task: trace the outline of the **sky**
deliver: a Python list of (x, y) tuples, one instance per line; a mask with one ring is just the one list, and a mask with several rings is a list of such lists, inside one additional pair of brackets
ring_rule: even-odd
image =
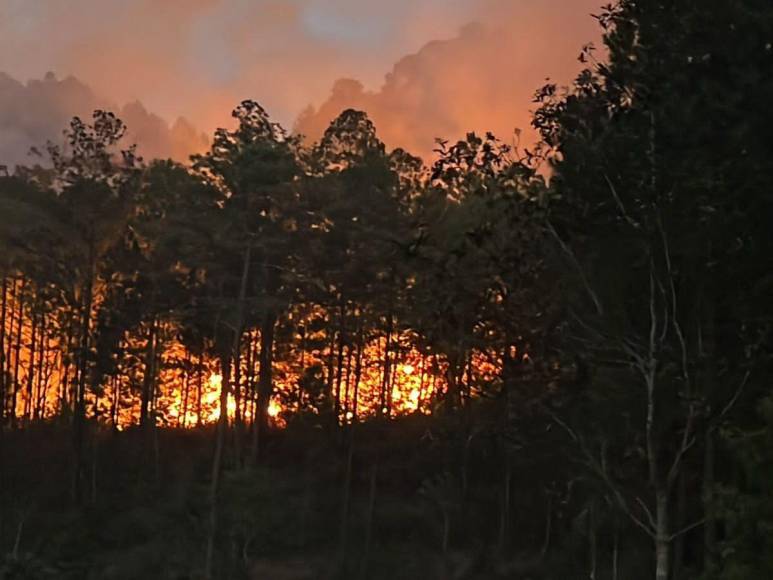
[[(35, 86), (42, 105), (68, 110), (79, 100), (72, 92), (89, 92), (88, 107), (98, 102), (119, 110), (131, 103), (150, 127), (143, 129), (147, 141), (160, 134), (182, 116), (188, 123), (167, 141), (182, 151), (185, 138), (198, 148), (202, 140), (193, 126), (206, 133), (228, 122), (230, 109), (243, 98), (257, 99), (280, 122), (315, 139), (334, 115), (350, 105), (368, 110), (389, 147), (403, 146), (426, 156), (435, 137), (457, 138), (472, 129), (511, 133), (516, 127), (527, 129), (531, 94), (549, 78), (568, 83), (579, 68), (576, 58), (585, 42), (598, 41), (598, 28), (590, 14), (599, 11), (601, 0), (233, 0), (0, 0), (0, 73), (0, 106), (29, 99), (29, 84), (52, 72), (57, 76)], [(23, 140), (19, 135), (37, 138), (42, 129), (29, 130), (0, 111), (0, 157)], [(36, 110), (30, 104), (22, 116), (35, 118)], [(59, 105), (60, 91), (67, 102)], [(72, 76), (80, 86), (74, 89)]]

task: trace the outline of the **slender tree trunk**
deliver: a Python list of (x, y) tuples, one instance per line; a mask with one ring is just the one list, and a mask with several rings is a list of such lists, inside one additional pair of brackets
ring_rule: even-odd
[(21, 356), (23, 333), (22, 333), (24, 321), (24, 293), (25, 281), (22, 277), (19, 292), (17, 295), (18, 307), (18, 322), (16, 332), (15, 352), (13, 376), (13, 389), (11, 407), (11, 423), (12, 427), (16, 427), (17, 415), (17, 405), (19, 392), (21, 387), (19, 378), (19, 374), (21, 366)]
[(6, 368), (5, 343), (6, 341), (6, 326), (7, 304), (8, 300), (7, 291), (7, 277), (4, 275), (2, 279), (2, 296), (0, 304), (0, 432), (4, 428), (5, 418), (6, 396), (6, 379), (7, 375)]
[[(685, 474), (681, 473), (677, 481), (676, 506), (676, 516), (675, 529), (682, 529), (686, 524), (686, 505), (687, 501), (686, 492), (686, 481)], [(673, 557), (673, 577), (677, 580), (681, 578), (681, 574), (684, 563), (685, 545), (685, 537), (682, 533), (674, 540)]]
[(331, 410), (334, 397), (334, 388), (335, 378), (334, 374), (335, 362), (335, 353), (337, 341), (337, 335), (335, 329), (330, 333), (329, 340), (326, 367), (326, 396), (325, 403), (327, 411)]
[(306, 334), (305, 329), (302, 325), (300, 329), (301, 338), (301, 342), (300, 346), (301, 354), (300, 367), (298, 375), (301, 379), (297, 381), (297, 401), (298, 413), (301, 414), (303, 407), (303, 397), (304, 393), (303, 384), (303, 379), (305, 375), (305, 366), (306, 344)]
[[(716, 568), (717, 544), (717, 522), (714, 503), (714, 489), (716, 481), (716, 425), (713, 421), (709, 421), (704, 432), (704, 451), (703, 466), (702, 499), (705, 522), (703, 528), (703, 563), (704, 573), (712, 572)], [(711, 400), (717, 390), (718, 371), (717, 364), (716, 312), (714, 290), (710, 287), (707, 292), (704, 302), (703, 316), (706, 322), (704, 335), (705, 357), (705, 375), (703, 382), (706, 400)]]
[(509, 531), (509, 524), (510, 516), (512, 469), (509, 453), (505, 452), (505, 470), (502, 494), (502, 506), (500, 514), (500, 519), (498, 545), (500, 552), (503, 552), (507, 544)]
[(93, 257), (89, 261), (89, 276), (85, 285), (83, 304), (81, 315), (80, 344), (78, 362), (76, 367), (77, 373), (76, 391), (74, 399), (73, 431), (74, 437), (74, 453), (75, 457), (73, 475), (73, 498), (76, 503), (80, 503), (82, 499), (84, 468), (83, 446), (84, 448), (86, 401), (86, 387), (88, 363), (88, 359), (90, 344), (91, 312), (93, 304), (93, 289), (96, 266)]
[(39, 346), (38, 362), (37, 369), (36, 394), (33, 419), (37, 420), (45, 416), (46, 393), (44, 389), (44, 361), (48, 354), (49, 347), (47, 335), (47, 322), (45, 314), (40, 314)]
[(589, 580), (596, 580), (597, 574), (597, 537), (596, 504), (595, 500), (592, 500), (588, 511), (589, 554)]
[(341, 406), (341, 388), (343, 372), (345, 348), (345, 308), (342, 302), (340, 306), (340, 323), (338, 337), (336, 370), (335, 389), (334, 410), (333, 425), (337, 426), (340, 420)]
[(268, 431), (268, 410), (273, 392), (273, 356), (274, 334), (277, 317), (273, 311), (267, 311), (264, 317), (261, 330), (261, 346), (259, 356), (259, 380), (257, 418), (255, 436), (255, 456), (257, 460), (262, 455), (261, 450), (265, 443), (265, 436)]
[[(62, 373), (60, 383), (60, 411), (62, 418), (66, 418), (66, 413), (69, 408), (70, 403), (68, 399), (70, 379), (70, 374), (71, 362), (69, 356), (65, 356), (62, 367)], [(63, 338), (65, 347), (69, 353), (73, 351), (73, 346), (72, 329), (70, 324), (66, 324), (64, 338)]]
[(7, 293), (7, 279), (3, 275), (2, 286), (2, 303), (0, 306), (0, 537), (5, 537), (5, 533), (4, 525), (7, 519), (5, 511), (6, 502), (6, 474), (9, 470), (6, 468), (5, 453), (5, 425), (6, 381), (5, 336)]
[(464, 403), (467, 408), (471, 408), (472, 396), (473, 368), (473, 353), (471, 349), (466, 358), (465, 370), (464, 395)]
[(426, 358), (424, 354), (422, 354), (420, 360), (420, 376), (419, 395), (417, 403), (417, 411), (421, 411), (423, 402), (425, 400), (426, 378)]
[(450, 356), (448, 362), (448, 368), (446, 372), (447, 386), (446, 400), (445, 403), (448, 411), (452, 411), (460, 407), (461, 403), (461, 391), (459, 383), (459, 379), (461, 372), (460, 367), (463, 357), (461, 352), (457, 351)]
[(208, 533), (205, 557), (205, 580), (213, 580), (214, 550), (217, 531), (218, 505), (218, 496), (228, 417), (227, 409), (228, 405), (228, 386), (230, 382), (230, 354), (221, 360), (221, 372), (222, 376), (220, 398), (220, 413), (216, 428), (215, 449), (213, 459), (209, 497), (210, 506), (208, 526)]
[(655, 521), (656, 525), (655, 536), (655, 561), (656, 567), (655, 580), (668, 580), (669, 576), (670, 561), (669, 511), (667, 491), (659, 488), (656, 492), (656, 508)]
[(361, 381), (362, 375), (363, 349), (364, 348), (363, 331), (363, 324), (360, 320), (358, 331), (357, 346), (357, 355), (355, 369), (352, 410), (352, 420), (354, 423), (358, 422), (358, 412), (359, 386)]
[(365, 544), (363, 552), (360, 577), (367, 578), (373, 533), (373, 527), (376, 498), (377, 486), (378, 463), (374, 463), (371, 469), (370, 478), (369, 495), (366, 519), (366, 527)]
[(242, 338), (240, 335), (235, 344), (235, 351), (233, 354), (233, 382), (232, 389), (235, 402), (234, 417), (235, 425), (240, 426), (243, 420), (242, 411), (242, 374), (241, 370), (242, 358)]
[(441, 548), (444, 559), (447, 557), (450, 543), (450, 534), (451, 522), (450, 515), (447, 508), (443, 506), (442, 511), (442, 544)]
[(91, 477), (91, 490), (90, 499), (92, 504), (95, 504), (97, 500), (99, 455), (99, 434), (96, 429), (91, 432), (93, 433), (92, 440), (92, 454)]
[(354, 356), (354, 350), (350, 345), (347, 349), (345, 372), (343, 412), (344, 422), (348, 421), (348, 417), (350, 410), (350, 400), (352, 376), (352, 363)]
[(541, 562), (547, 554), (549, 549), (552, 536), (552, 495), (548, 494), (547, 501), (546, 517), (544, 534), (542, 548), (541, 546), (539, 558)]
[(234, 351), (232, 355), (234, 362), (234, 367), (233, 374), (234, 378), (232, 388), (235, 402), (233, 435), (235, 462), (237, 466), (241, 466), (242, 462), (242, 445), (243, 441), (242, 414), (241, 369), (241, 349), (242, 339), (241, 320), (234, 341)]
[(112, 377), (113, 391), (113, 403), (111, 412), (112, 424), (114, 431), (118, 431), (119, 424), (118, 422), (119, 418), (120, 402), (120, 381), (117, 373)]
[(33, 412), (34, 391), (33, 393), (35, 374), (36, 350), (37, 345), (38, 323), (38, 317), (31, 311), (31, 331), (30, 342), (28, 351), (29, 353), (26, 392), (24, 411), (24, 416), (27, 423), (31, 423)]
[(183, 429), (187, 427), (187, 421), (189, 398), (190, 385), (191, 367), (191, 359), (190, 354), (186, 349), (185, 364), (184, 366), (185, 370), (183, 400), (181, 423), (178, 417), (178, 426), (182, 426)]
[(17, 310), (16, 306), (19, 299), (18, 282), (16, 278), (12, 278), (9, 291), (8, 304), (8, 328), (6, 334), (5, 361), (6, 361), (5, 376), (4, 380), (5, 384), (5, 397), (3, 404), (8, 423), (13, 426), (15, 420), (14, 411), (11, 404), (13, 399), (14, 383), (15, 380), (13, 368), (14, 362), (14, 341), (16, 334), (16, 314)]
[(397, 368), (397, 355), (395, 355), (392, 362), (391, 367), (392, 367), (390, 375), (389, 384), (387, 394), (387, 417), (391, 417), (394, 403), (394, 396), (398, 374), (396, 370)]
[(254, 371), (255, 349), (253, 331), (249, 330), (247, 333), (247, 354), (246, 365), (245, 388), (245, 408), (244, 412), (245, 422), (249, 410), (251, 420), (251, 426), (254, 427), (254, 409), (252, 406), (255, 400), (254, 393), (255, 388), (254, 381), (255, 375)]
[(386, 413), (389, 418), (391, 407), (391, 393), (387, 393), (391, 386), (391, 359), (390, 355), (392, 347), (392, 337), (394, 326), (394, 319), (391, 311), (387, 320), (386, 344), (385, 344), (383, 370), (381, 390), (381, 400), (377, 415), (382, 416)]
[(144, 429), (150, 425), (151, 421), (151, 411), (155, 379), (155, 368), (158, 328), (158, 319), (154, 315), (148, 332), (148, 336), (146, 345), (145, 364), (141, 397), (140, 422), (140, 426)]
[(351, 427), (349, 431), (348, 442), (346, 456), (346, 464), (344, 481), (343, 486), (343, 493), (340, 520), (339, 547), (339, 565), (342, 570), (345, 565), (348, 549), (348, 526), (351, 497), (352, 474), (352, 470), (354, 443), (354, 437), (355, 427)]
[(251, 246), (248, 245), (245, 252), (243, 268), (237, 308), (237, 323), (234, 332), (233, 344), (225, 357), (221, 358), (221, 367), (222, 376), (220, 398), (220, 415), (217, 423), (215, 449), (213, 460), (209, 499), (210, 503), (209, 525), (205, 559), (205, 580), (213, 579), (214, 549), (217, 531), (218, 505), (218, 496), (228, 421), (228, 409), (229, 391), (231, 383), (231, 359), (238, 350), (242, 332), (242, 328), (251, 254)]
[(204, 357), (203, 352), (198, 356), (197, 377), (197, 421), (196, 426), (200, 427), (202, 423), (202, 407), (203, 385)]
[(713, 570), (715, 563), (717, 536), (717, 527), (714, 509), (715, 463), (716, 452), (715, 447), (715, 436), (712, 425), (706, 429), (704, 446), (703, 493), (704, 512), (705, 518), (703, 539), (704, 571), (707, 572)]
[(612, 564), (612, 580), (619, 580), (619, 530), (616, 524), (613, 539)]

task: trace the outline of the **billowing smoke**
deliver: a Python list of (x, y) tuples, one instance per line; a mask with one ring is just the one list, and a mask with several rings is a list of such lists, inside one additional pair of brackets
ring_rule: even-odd
[(317, 139), (330, 121), (343, 109), (354, 108), (366, 110), (378, 127), (381, 137), (390, 145), (403, 147), (425, 156), (432, 153), (436, 138), (457, 139), (469, 131), (493, 132), (504, 140), (527, 148), (537, 139), (529, 121), (534, 93), (550, 79), (563, 83), (568, 83), (580, 68), (577, 58), (582, 47), (599, 35), (590, 14), (597, 4), (586, 0), (561, 1), (543, 0), (531, 4), (515, 1), (494, 8), (484, 23), (467, 25), (455, 37), (448, 40), (429, 42), (417, 52), (398, 61), (378, 90), (367, 90), (359, 81), (347, 78), (336, 81), (328, 98), (317, 108), (309, 107), (299, 116), (295, 130), (311, 139)]
[(59, 145), (63, 138), (63, 132), (73, 116), (80, 116), (88, 120), (95, 109), (107, 109), (113, 111), (127, 124), (128, 132), (124, 141), (126, 145), (137, 144), (140, 155), (149, 158), (171, 158), (184, 161), (193, 153), (202, 151), (207, 145), (207, 138), (184, 119), (179, 119), (171, 126), (162, 118), (147, 111), (141, 103), (135, 102), (120, 107), (97, 95), (87, 86), (72, 76), (59, 81), (51, 72), (41, 80), (32, 80), (24, 84), (0, 72), (0, 164), (9, 167), (40, 162), (29, 155), (32, 148), (43, 151), (48, 141)]
[[(367, 0), (127, 0), (0, 0), (0, 70), (24, 82), (53, 70), (62, 78), (76, 77), (112, 103), (140, 102), (167, 121), (182, 116), (207, 133), (229, 122), (229, 112), (242, 98), (258, 99), (279, 122), (315, 137), (341, 109), (353, 105), (369, 111), (389, 146), (403, 146), (426, 156), (435, 137), (453, 138), (469, 130), (492, 130), (507, 138), (517, 126), (527, 130), (531, 95), (548, 77), (568, 82), (578, 67), (575, 58), (583, 44), (599, 35), (591, 15), (606, 0)], [(136, 105), (129, 107), (158, 139), (148, 139), (146, 152), (177, 150), (179, 138), (163, 136), (162, 121)], [(73, 93), (82, 93), (83, 102), (69, 94), (53, 115), (71, 115), (74, 104), (89, 109), (98, 99), (74, 81), (63, 81)], [(28, 143), (20, 132), (39, 136), (27, 125), (3, 125), (3, 142)], [(178, 125), (169, 131), (198, 140), (191, 128)], [(27, 98), (15, 83), (14, 95)], [(363, 85), (335, 80), (355, 78)], [(57, 117), (45, 127), (60, 124)]]

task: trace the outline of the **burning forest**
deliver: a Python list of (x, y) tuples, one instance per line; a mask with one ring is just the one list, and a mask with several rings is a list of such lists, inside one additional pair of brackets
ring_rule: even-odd
[[(589, 23), (574, 13), (585, 4), (566, 2), (566, 13), (495, 0), (465, 0), (442, 10), (435, 0), (381, 9), (337, 0), (329, 13), (314, 0), (242, 4), (207, 0), (189, 3), (104, 2), (81, 33), (107, 49), (97, 55), (70, 41), (70, 15), (0, 0), (0, 49), (25, 46), (24, 32), (47, 32), (64, 62), (99, 71), (129, 105), (113, 106), (73, 77), (19, 83), (0, 70), (0, 187), (0, 580), (268, 580), (427, 579), (760, 580), (773, 577), (773, 446), (771, 240), (773, 165), (770, 152), (773, 10), (765, 0), (674, 2), (618, 0), (588, 16), (602, 44), (578, 44), (579, 71), (571, 83), (545, 82), (543, 74), (571, 70), (562, 55)], [(379, 90), (343, 78), (318, 108), (298, 108), (323, 93), (305, 90), (337, 79), (336, 56), (371, 67), (394, 57), (390, 25), (416, 20), (400, 34), (413, 42), (429, 24), (444, 30), (467, 18), (478, 9), (483, 21), (400, 59)], [(227, 111), (213, 109), (266, 74), (266, 101), (236, 100), (229, 120), (205, 136), (182, 118), (170, 125), (135, 99), (132, 83), (168, 112), (170, 86), (185, 111), (207, 127)], [(276, 105), (279, 119), (297, 118), (292, 129), (273, 118), (260, 102)], [(99, 25), (109, 13), (116, 21), (113, 41)], [(183, 79), (189, 58), (201, 63), (196, 75)], [(60, 139), (49, 133), (65, 116), (69, 119)], [(141, 24), (149, 34), (145, 44), (132, 32)], [(15, 73), (38, 57), (25, 53)], [(285, 34), (298, 44), (278, 49)]]

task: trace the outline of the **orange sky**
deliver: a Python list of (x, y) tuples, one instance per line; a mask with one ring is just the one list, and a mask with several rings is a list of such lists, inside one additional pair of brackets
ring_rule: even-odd
[[(307, 117), (298, 127), (313, 137), (343, 105), (367, 108), (389, 146), (403, 146), (426, 156), (436, 135), (453, 139), (470, 129), (495, 131), (507, 139), (515, 127), (528, 128), (531, 94), (549, 77), (567, 83), (579, 67), (576, 58), (582, 45), (598, 37), (596, 22), (589, 15), (599, 10), (601, 0), (332, 0), (67, 0), (1, 0), (0, 5), (0, 70), (23, 82), (54, 70), (60, 79), (73, 74), (102, 99), (119, 105), (138, 100), (148, 109), (170, 121), (182, 115), (207, 132), (227, 121), (230, 109), (242, 98), (258, 99), (281, 122), (292, 128), (300, 112), (311, 104), (319, 114)], [(25, 131), (11, 125), (0, 110), (0, 131)], [(359, 80), (364, 87), (337, 83), (338, 92), (330, 93), (338, 78)]]

